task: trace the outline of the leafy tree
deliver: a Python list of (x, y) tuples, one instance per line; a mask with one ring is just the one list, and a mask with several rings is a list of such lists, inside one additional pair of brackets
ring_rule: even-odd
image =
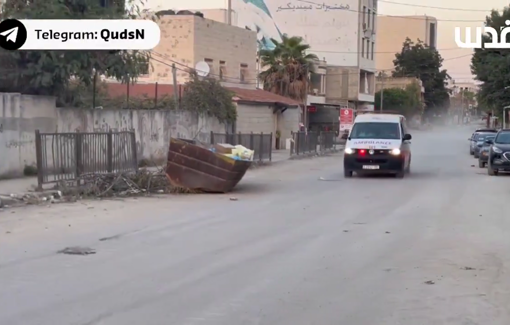
[(237, 116), (236, 111), (236, 107), (232, 101), (234, 94), (226, 88), (221, 85), (220, 82), (212, 78), (204, 78), (202, 79), (192, 73), (191, 76), (191, 80), (184, 85), (184, 91), (181, 100), (181, 108), (185, 110), (216, 117), (220, 122), (226, 125), (230, 124), (236, 121)]
[[(134, 81), (140, 74), (147, 73), (149, 53), (145, 51), (87, 51), (16, 51), (10, 52), (4, 51), (0, 53), (0, 92), (19, 92), (27, 94), (64, 96), (74, 79), (89, 87), (97, 76), (103, 76), (125, 82)], [(101, 7), (99, 0), (48, 0), (42, 1), (8, 0), (4, 6), (1, 18), (6, 17), (21, 19), (133, 19), (138, 17), (138, 6), (132, 6), (129, 12), (125, 10), (125, 1), (113, 1), (111, 6), (107, 8)]]
[(416, 77), (421, 80), (425, 89), (424, 97), (426, 108), (425, 114), (436, 113), (446, 110), (449, 106), (449, 93), (446, 87), (447, 80), (451, 79), (446, 70), (441, 69), (443, 60), (437, 50), (429, 47), (419, 40), (416, 44), (407, 38), (403, 44), (401, 52), (396, 54), (396, 58), (393, 62), (395, 67), (393, 74), (394, 77)]
[[(383, 100), (383, 111), (386, 110), (397, 112), (409, 118), (422, 113), (421, 108), (421, 104), (422, 106), (420, 95), (419, 95), (421, 91), (419, 86), (415, 84), (409, 84), (405, 89), (399, 88), (390, 88), (384, 89)], [(375, 94), (375, 102), (377, 106), (380, 103), (381, 95), (381, 90)]]
[(307, 93), (307, 85), (310, 85), (309, 75), (313, 72), (313, 61), (318, 59), (316, 55), (312, 54), (306, 54), (306, 51), (310, 49), (309, 45), (303, 43), (303, 38), (294, 36), (293, 38), (283, 34), (281, 43), (274, 39), (271, 40), (275, 45), (274, 50), (261, 50), (259, 54), (263, 71), (258, 75), (262, 81), (265, 90), (298, 100), (304, 100)]
[[(488, 109), (494, 110), (496, 116), (502, 116), (502, 108), (510, 104), (510, 90), (505, 90), (506, 86), (510, 85), (510, 50), (506, 49), (489, 49), (484, 48), (480, 49), (475, 49), (471, 63), (471, 72), (475, 75), (475, 79), (481, 81), (480, 89), (478, 95), (478, 103)], [(505, 41), (500, 39), (499, 31), (506, 26), (505, 21), (510, 19), (510, 7), (505, 7), (502, 12), (492, 10), (489, 16), (486, 17), (486, 26), (494, 28), (498, 33), (498, 40), (493, 40), (497, 42), (510, 42), (510, 35), (507, 35)], [(482, 35), (482, 44), (493, 41), (491, 35), (487, 33)]]

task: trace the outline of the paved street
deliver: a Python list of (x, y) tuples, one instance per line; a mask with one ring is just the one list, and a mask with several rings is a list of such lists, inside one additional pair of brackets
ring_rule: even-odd
[[(489, 177), (468, 154), (469, 127), (430, 133), (414, 132), (412, 174), (404, 180), (385, 177), (343, 179), (341, 155), (280, 163), (274, 166), (250, 171), (236, 193), (225, 195), (195, 195), (94, 202), (90, 201), (44, 207), (29, 207), (0, 213), (0, 324), (11, 325), (327, 325), (441, 325), (508, 325), (510, 321), (510, 218), (507, 205), (510, 193), (510, 177)], [(55, 253), (68, 246), (84, 246), (97, 250), (96, 255), (76, 256)]]

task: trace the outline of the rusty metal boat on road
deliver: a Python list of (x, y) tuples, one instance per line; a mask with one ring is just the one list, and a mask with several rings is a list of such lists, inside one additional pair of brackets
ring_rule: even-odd
[(237, 160), (219, 153), (214, 152), (205, 146), (198, 144), (191, 140), (171, 138), (170, 142), (166, 172), (168, 178), (172, 186), (199, 191), (215, 193), (223, 193), (230, 192), (241, 180), (252, 163), (251, 161), (241, 160)]

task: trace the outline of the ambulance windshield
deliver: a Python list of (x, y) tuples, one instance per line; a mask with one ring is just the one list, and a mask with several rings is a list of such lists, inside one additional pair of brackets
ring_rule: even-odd
[(392, 122), (359, 122), (354, 124), (353, 128), (350, 134), (350, 139), (383, 139), (400, 140), (400, 127), (398, 123)]

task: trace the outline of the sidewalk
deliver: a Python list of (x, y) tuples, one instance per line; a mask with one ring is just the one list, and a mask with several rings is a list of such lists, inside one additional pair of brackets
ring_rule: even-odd
[[(37, 186), (37, 177), (26, 177), (24, 178), (12, 179), (0, 180), (0, 195), (4, 195), (8, 196), (13, 193), (16, 194), (30, 192), (35, 190)], [(285, 149), (280, 150), (273, 150), (272, 155), (272, 159), (271, 164), (279, 163), (286, 161), (290, 159), (290, 151)], [(50, 186), (45, 186), (46, 189)], [(155, 168), (149, 168), (152, 169), (157, 169)]]
[(33, 191), (37, 188), (37, 177), (25, 177), (23, 178), (11, 179), (4, 180), (0, 180), (0, 195), (9, 195), (13, 193), (23, 193)]

